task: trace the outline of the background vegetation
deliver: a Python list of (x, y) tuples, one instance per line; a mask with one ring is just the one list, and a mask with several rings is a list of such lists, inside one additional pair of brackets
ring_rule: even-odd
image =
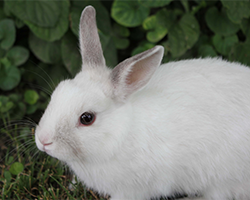
[(67, 198), (92, 199), (100, 199), (92, 191), (88, 191), (78, 183), (71, 183), (72, 190), (67, 190), (70, 182), (66, 168), (58, 161), (38, 152), (34, 143), (33, 128), (38, 121), (49, 100), (50, 94), (61, 79), (73, 77), (80, 70), (81, 60), (78, 48), (78, 25), (81, 12), (86, 5), (92, 5), (96, 8), (99, 33), (107, 65), (113, 68), (119, 61), (148, 49), (158, 44), (163, 45), (165, 49), (163, 62), (190, 58), (219, 56), (232, 61), (236, 61), (250, 65), (250, 4), (249, 0), (241, 1), (233, 1), (215, 0), (211, 1), (197, 0), (192, 1), (186, 0), (140, 0), (126, 1), (122, 0), (106, 1), (80, 0), (41, 1), (19, 0), (15, 1), (5, 0), (0, 2), (0, 116), (2, 125), (0, 127), (0, 178), (1, 198), (29, 199), (33, 198), (44, 199), (63, 199)]

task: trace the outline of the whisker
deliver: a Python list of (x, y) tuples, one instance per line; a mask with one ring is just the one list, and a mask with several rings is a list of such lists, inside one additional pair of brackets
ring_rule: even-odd
[(26, 118), (25, 116), (26, 120), (30, 122), (36, 126), (38, 125), (34, 120), (26, 116)]
[[(20, 156), (24, 155), (26, 152), (31, 151), (29, 150), (33, 148), (33, 149), (37, 146), (34, 146), (34, 141), (30, 141), (28, 142), (18, 150), (21, 151), (22, 150), (22, 151), (21, 153), (20, 151)], [(28, 149), (23, 150), (21, 149), (23, 149), (26, 148)]]
[[(25, 135), (27, 134), (23, 135), (25, 134), (18, 136), (13, 139), (9, 139), (4, 142), (4, 143), (6, 146), (12, 143), (18, 142), (26, 139), (27, 138), (32, 137), (32, 135)], [(33, 138), (32, 139), (33, 141)]]
[(15, 141), (16, 138), (25, 137), (30, 136), (28, 135), (32, 136), (32, 130), (26, 130), (22, 128), (10, 128), (12, 129), (8, 128), (10, 129), (1, 129), (1, 132), (4, 133), (9, 136), (10, 140)]
[(27, 83), (33, 88), (38, 89), (44, 92), (48, 95), (51, 96), (52, 92), (46, 88), (32, 83), (26, 82), (28, 81), (24, 81), (22, 82)]
[(1, 124), (0, 127), (6, 128), (6, 127), (18, 125), (25, 125), (34, 126), (34, 123), (31, 122), (27, 120), (12, 120), (8, 122), (8, 125), (4, 124)]
[[(37, 148), (35, 145), (34, 150), (37, 149), (33, 156), (31, 158), (31, 160), (37, 159), (36, 160), (40, 157), (40, 155), (42, 152), (38, 149)], [(38, 156), (35, 155), (39, 154), (38, 155)], [(35, 156), (36, 156), (36, 157), (35, 158)]]
[[(45, 81), (46, 84), (50, 87), (51, 91), (52, 91), (54, 90), (55, 86), (54, 87), (54, 88), (51, 86), (51, 85), (44, 77), (37, 73), (33, 71), (26, 69), (25, 70), (32, 73), (36, 75)], [(53, 82), (53, 84), (54, 84), (54, 83)], [(51, 92), (51, 93), (52, 93), (52, 92)]]
[(17, 153), (28, 145), (32, 144), (33, 143), (34, 143), (33, 139), (30, 139), (30, 140), (23, 144), (21, 144), (21, 145), (16, 147), (5, 155), (1, 160), (0, 158), (0, 162), (2, 162), (8, 155), (12, 155), (14, 151), (15, 152), (16, 150)]
[[(6, 127), (1, 129), (4, 133), (5, 132), (7, 131), (11, 133), (15, 133), (17, 131), (21, 131), (26, 133), (30, 132), (31, 134), (32, 130), (32, 127), (27, 127), (28, 124), (19, 124), (19, 128), (18, 126), (16, 127), (12, 127), (14, 126), (10, 125)], [(26, 125), (22, 127), (20, 125)]]
[(33, 63), (32, 64), (36, 65), (38, 68), (42, 70), (52, 83), (55, 89), (56, 86), (54, 82), (47, 72), (40, 66), (36, 64), (36, 63), (31, 60), (29, 61)]

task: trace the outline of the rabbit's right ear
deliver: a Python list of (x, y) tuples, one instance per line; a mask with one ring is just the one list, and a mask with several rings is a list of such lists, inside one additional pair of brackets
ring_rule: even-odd
[(163, 46), (156, 46), (153, 48), (148, 50), (127, 59), (116, 66), (113, 70), (111, 74), (111, 81), (114, 89), (113, 93), (114, 97), (120, 101), (125, 101), (128, 96), (144, 87), (149, 81), (160, 64), (163, 56), (164, 50)]
[(96, 14), (95, 9), (91, 6), (86, 6), (81, 15), (80, 21), (79, 32), (80, 45), (82, 60), (83, 66), (94, 67), (101, 66), (105, 66), (105, 58), (104, 58), (102, 49), (98, 33), (98, 31), (96, 23)]

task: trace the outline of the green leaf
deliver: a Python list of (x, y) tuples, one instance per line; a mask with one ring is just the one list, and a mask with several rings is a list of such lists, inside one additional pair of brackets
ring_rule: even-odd
[(31, 114), (35, 113), (38, 108), (38, 104), (33, 104), (35, 105), (28, 105), (26, 110), (26, 114), (30, 115)]
[(114, 35), (114, 39), (113, 37), (115, 44), (116, 48), (119, 49), (125, 49), (129, 46), (130, 42), (128, 39), (115, 36)]
[(11, 110), (14, 106), (14, 103), (12, 102), (7, 102), (6, 107), (6, 111), (7, 111)]
[(115, 0), (113, 3), (111, 10), (111, 15), (114, 20), (118, 23), (124, 26), (129, 27), (133, 27), (141, 25), (144, 20), (146, 19), (149, 14), (150, 10), (149, 8), (142, 5), (137, 1), (131, 1)]
[(172, 0), (139, 0), (137, 1), (143, 5), (141, 6), (152, 7), (161, 7), (169, 4)]
[(153, 15), (145, 19), (145, 21), (143, 23), (143, 28), (146, 30), (150, 30), (147, 34), (147, 40), (150, 42), (154, 43), (159, 41), (168, 33), (168, 29), (164, 26), (160, 26), (162, 25), (158, 22), (157, 15)]
[(220, 13), (216, 7), (212, 7), (206, 12), (205, 17), (205, 19), (208, 26), (214, 33), (224, 36), (226, 36), (234, 34), (240, 29), (239, 25), (232, 23), (228, 18), (225, 9), (222, 9), (222, 10)]
[(14, 103), (10, 101), (9, 102), (9, 98), (7, 102), (2, 101), (2, 97), (0, 100), (1, 105), (0, 108), (0, 112), (3, 113), (9, 112), (14, 106)]
[(26, 90), (24, 94), (24, 98), (25, 102), (31, 105), (34, 105), (37, 101), (39, 98), (39, 97), (38, 93), (34, 90)]
[(131, 56), (133, 56), (149, 49), (153, 48), (155, 45), (151, 43), (145, 42), (142, 43), (132, 51)]
[(70, 27), (73, 33), (78, 37), (79, 35), (79, 28), (80, 18), (82, 10), (83, 9), (78, 7), (72, 6), (70, 11), (70, 15), (71, 21)]
[(14, 158), (15, 157), (11, 156), (8, 158), (8, 162), (7, 160), (6, 165), (10, 165), (14, 160)]
[(164, 27), (167, 27), (165, 28), (170, 29), (173, 25), (175, 23), (176, 19), (179, 14), (180, 13), (175, 13), (175, 11), (173, 11), (165, 9), (162, 9), (156, 13), (157, 25)]
[[(109, 39), (106, 46), (105, 47), (104, 49), (103, 47), (103, 52), (106, 62), (106, 64), (107, 66), (112, 68), (116, 66), (118, 62), (117, 59), (117, 51), (115, 45), (115, 44), (112, 38), (108, 36), (104, 36), (106, 37), (110, 38)], [(101, 36), (100, 38), (102, 38)], [(101, 40), (102, 42), (102, 39)]]
[(61, 54), (60, 41), (50, 42), (48, 42), (36, 37), (34, 34), (30, 34), (29, 37), (29, 44), (30, 48), (37, 58), (46, 63), (50, 64), (59, 63), (61, 60)]
[(2, 7), (0, 7), (0, 20), (1, 20), (5, 18), (6, 18), (4, 11)]
[(241, 29), (245, 35), (246, 36), (246, 40), (249, 41), (250, 39), (250, 19), (243, 19), (241, 25)]
[(250, 65), (250, 58), (249, 60), (250, 54), (250, 43), (239, 43), (235, 45), (232, 49), (230, 53), (229, 57), (231, 61), (237, 61), (242, 63), (243, 64)]
[[(13, 119), (18, 120), (23, 118), (24, 115), (26, 110), (26, 106), (25, 105), (22, 101), (22, 95), (20, 94), (12, 93), (7, 97), (3, 98), (3, 96), (0, 96), (0, 103), (2, 103), (2, 108), (0, 105), (0, 112), (5, 113), (3, 112), (8, 112), (8, 114), (12, 120)], [(6, 164), (6, 165), (10, 165), (13, 161), (14, 160), (13, 156), (10, 156)]]
[(1, 113), (5, 112), (5, 110), (6, 106), (5, 106), (9, 101), (9, 97), (1, 95), (0, 96), (0, 112), (3, 112)]
[(29, 56), (29, 52), (26, 48), (19, 46), (14, 46), (14, 47), (10, 49), (7, 53), (6, 57), (10, 60), (11, 65), (16, 66), (22, 65), (22, 64), (26, 62)]
[(6, 53), (6, 51), (0, 48), (0, 59), (4, 57)]
[(24, 21), (25, 23), (36, 36), (44, 40), (51, 42), (61, 39), (66, 32), (67, 32), (69, 24), (69, 7), (70, 5), (68, 0), (59, 0), (61, 1), (57, 1), (61, 6), (61, 14), (58, 21), (55, 26), (51, 27), (52, 28), (41, 27), (29, 21)]
[(20, 120), (18, 119), (23, 119), (23, 118), (25, 114), (26, 109), (26, 105), (22, 102), (16, 102), (16, 106), (13, 110), (11, 114), (11, 118), (13, 119)]
[(40, 27), (51, 28), (55, 27), (59, 20), (61, 16), (62, 12), (61, 3), (58, 1), (37, 1), (23, 0), (19, 0), (17, 1), (5, 1), (6, 5), (14, 15), (21, 19), (22, 21), (26, 21)]
[(218, 0), (194, 0), (195, 2), (199, 4), (203, 4), (204, 1), (205, 5), (215, 5), (213, 4), (217, 3)]
[(0, 89), (5, 90), (10, 90), (17, 86), (19, 83), (21, 78), (21, 74), (19, 70), (19, 69), (14, 66), (10, 67), (5, 67), (7, 66), (0, 65)]
[(185, 36), (185, 32), (184, 32), (179, 24), (176, 24), (169, 32), (169, 40), (170, 50), (173, 57), (178, 57), (182, 55), (186, 52), (187, 48), (186, 47), (186, 43), (184, 39), (183, 39)]
[(14, 44), (16, 35), (16, 31), (13, 20), (7, 19), (3, 19), (5, 20), (0, 21), (0, 48), (1, 48), (5, 50), (9, 49), (13, 44)]
[(8, 171), (4, 171), (4, 177), (7, 181), (9, 184), (11, 181), (11, 177), (12, 179), (11, 173)]
[(129, 29), (116, 23), (115, 23), (113, 27), (114, 33), (113, 39), (116, 47), (118, 49), (125, 49), (129, 46), (130, 42), (127, 38), (123, 38), (126, 37), (128, 37), (130, 34)]
[(193, 15), (189, 14), (184, 14), (181, 19), (169, 32), (169, 40), (170, 50), (173, 57), (178, 57), (182, 55), (186, 52), (186, 50), (191, 48), (195, 43), (198, 40), (200, 32), (199, 25), (197, 21)]
[(225, 8), (227, 8), (227, 15), (230, 20), (235, 23), (240, 24), (243, 18), (249, 18), (250, 16), (250, 2), (249, 0), (245, 1), (235, 1), (221, 0), (222, 3)]
[(143, 24), (143, 28), (146, 30), (148, 30), (147, 36), (147, 40), (154, 43), (159, 41), (163, 38), (165, 37), (168, 32), (168, 31), (172, 26), (176, 19), (177, 15), (177, 14), (173, 13), (176, 11), (171, 11), (166, 9), (162, 9), (159, 11), (154, 15), (152, 15), (144, 20)]
[(11, 174), (16, 175), (20, 174), (24, 169), (24, 167), (22, 163), (16, 162), (12, 164), (9, 170)]
[(81, 68), (81, 56), (79, 51), (77, 38), (70, 32), (68, 32), (63, 38), (61, 44), (61, 53), (63, 62), (67, 69), (73, 77), (77, 72), (79, 72)]
[(215, 35), (214, 37), (213, 35), (212, 41), (215, 48), (219, 53), (226, 56), (227, 55), (228, 55), (233, 45), (238, 42), (238, 38), (237, 35), (228, 36), (224, 37), (219, 35)]
[(131, 34), (130, 33), (129, 29), (125, 27), (120, 25), (121, 24), (115, 23), (114, 24), (113, 29), (115, 33), (119, 36), (123, 37), (127, 37)]
[(147, 38), (149, 42), (155, 43), (159, 41), (163, 38), (164, 38), (168, 31), (166, 28), (162, 27), (159, 27), (157, 28), (153, 31), (148, 32), (147, 34)]
[(217, 55), (216, 51), (214, 49), (211, 45), (207, 44), (203, 45), (201, 45), (198, 50), (198, 55), (204, 58), (205, 57), (216, 57)]
[(184, 39), (186, 43), (186, 48), (189, 49), (193, 46), (198, 39), (199, 37), (200, 31), (199, 24), (195, 17), (194, 16), (189, 14), (185, 14), (181, 19), (179, 23), (179, 24), (185, 35)]
[(11, 66), (11, 61), (6, 57), (5, 57), (1, 59), (0, 62), (6, 67), (11, 67), (12, 65)]
[(181, 3), (184, 8), (186, 13), (189, 13), (190, 9), (189, 11), (189, 4), (188, 0), (181, 0)]
[(15, 18), (15, 26), (19, 29), (25, 26), (24, 22), (18, 18)]

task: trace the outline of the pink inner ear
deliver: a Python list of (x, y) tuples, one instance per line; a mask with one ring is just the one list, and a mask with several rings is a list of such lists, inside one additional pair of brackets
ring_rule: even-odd
[[(137, 88), (142, 87), (140, 86), (146, 83), (144, 82), (148, 82), (151, 77), (152, 73), (155, 69), (155, 67), (154, 67), (152, 62), (149, 61), (151, 61), (150, 57), (149, 57), (135, 63), (126, 78), (126, 82), (128, 85), (132, 85), (139, 84), (135, 87)], [(141, 83), (141, 84), (139, 83), (140, 81)]]
[(118, 65), (114, 68), (111, 74), (111, 80), (113, 84), (114, 88), (114, 96), (118, 99), (123, 101), (130, 95), (137, 90), (141, 88), (146, 85), (151, 78), (157, 68), (160, 64), (163, 56), (163, 47), (157, 46), (153, 48), (127, 59)]

